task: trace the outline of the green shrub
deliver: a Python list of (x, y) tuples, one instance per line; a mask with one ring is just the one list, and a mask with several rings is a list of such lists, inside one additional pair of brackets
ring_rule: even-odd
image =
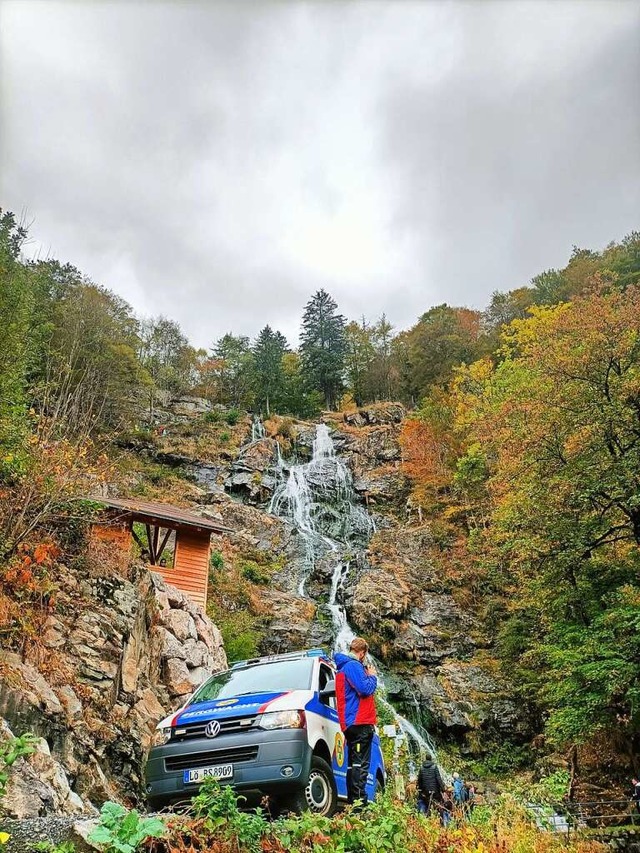
[(499, 743), (488, 743), (482, 743), (484, 754), (483, 758), (473, 761), (469, 766), (469, 774), (478, 779), (493, 778), (511, 774), (519, 769), (529, 767), (532, 761), (530, 749), (526, 746), (520, 746), (509, 742)]
[(259, 637), (249, 628), (243, 630), (237, 631), (229, 624), (223, 626), (219, 626), (223, 637), (224, 646), (227, 657), (229, 663), (253, 658), (258, 656), (258, 645)]
[(252, 853), (261, 853), (262, 848), (261, 841), (269, 827), (260, 808), (245, 813), (239, 809), (239, 801), (245, 797), (238, 797), (230, 786), (220, 786), (216, 779), (209, 778), (204, 781), (199, 792), (192, 800), (192, 808), (196, 816), (204, 820), (205, 829), (214, 833), (221, 830), (228, 840), (235, 843), (233, 848)]
[(260, 585), (268, 585), (271, 579), (270, 573), (253, 560), (246, 560), (241, 562), (241, 571), (242, 577), (251, 582)]
[(225, 431), (219, 434), (219, 440), (223, 443), (225, 443), (229, 441), (231, 437), (229, 432)]
[(306, 812), (299, 816), (288, 816), (268, 823), (260, 809), (245, 810), (231, 788), (209, 778), (192, 801), (193, 817), (170, 823), (170, 834), (164, 843), (162, 851), (228, 851), (232, 853), (270, 851), (274, 853), (432, 853), (485, 853), (503, 851), (514, 853), (594, 853), (600, 846), (539, 831), (524, 808), (511, 796), (503, 795), (492, 806), (478, 805), (469, 821), (456, 814), (449, 828), (442, 827), (438, 815), (426, 816), (417, 813), (414, 800), (399, 802), (394, 796), (391, 785), (361, 812), (349, 807), (329, 818)]
[(148, 838), (162, 838), (166, 833), (166, 827), (163, 821), (155, 817), (150, 818), (141, 816), (136, 809), (129, 811), (122, 805), (112, 802), (108, 802), (103, 805), (100, 815), (100, 822), (90, 833), (88, 837), (89, 842), (100, 845), (106, 853), (135, 853), (143, 841)]
[(27, 732), (20, 736), (11, 738), (5, 741), (0, 742), (0, 797), (4, 796), (9, 776), (9, 770), (16, 761), (20, 758), (32, 754), (35, 750), (35, 743), (38, 739), (34, 734)]
[(212, 409), (204, 414), (203, 419), (206, 423), (213, 424), (217, 424), (222, 420), (222, 416), (220, 411), (216, 409)]
[(224, 566), (224, 562), (222, 554), (216, 550), (212, 550), (210, 555), (209, 564), (211, 569), (217, 570), (221, 570)]
[(241, 416), (241, 412), (237, 409), (233, 408), (227, 411), (225, 415), (225, 420), (228, 425), (233, 426), (237, 424)]

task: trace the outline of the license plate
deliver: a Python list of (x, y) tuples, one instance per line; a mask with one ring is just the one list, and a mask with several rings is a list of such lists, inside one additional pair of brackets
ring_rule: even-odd
[(202, 783), (206, 778), (225, 779), (229, 779), (233, 777), (233, 764), (226, 764), (214, 766), (185, 770), (183, 774), (183, 780), (185, 784)]

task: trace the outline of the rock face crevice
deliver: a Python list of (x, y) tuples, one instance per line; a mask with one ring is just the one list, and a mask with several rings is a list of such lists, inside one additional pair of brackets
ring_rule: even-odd
[(82, 578), (62, 566), (56, 612), (47, 617), (40, 642), (29, 648), (25, 659), (14, 652), (0, 652), (0, 714), (4, 728), (0, 738), (31, 731), (41, 738), (36, 754), (17, 763), (1, 806), (5, 816), (19, 818), (79, 812), (109, 799), (141, 800), (143, 761), (157, 722), (181, 704), (207, 676), (226, 667), (226, 658), (219, 629), (181, 591), (164, 584), (161, 578), (139, 565), (129, 579), (108, 574)]
[[(483, 625), (475, 613), (461, 606), (434, 574), (428, 558), (428, 528), (403, 526), (383, 529), (376, 534), (370, 544), (367, 565), (358, 569), (350, 579), (345, 602), (352, 625), (369, 639), (374, 651), (389, 668), (388, 695), (403, 713), (420, 723), (438, 738), (464, 742), (467, 734), (482, 731), (490, 738), (526, 739), (529, 733), (524, 712), (513, 699), (513, 688), (504, 678), (494, 657)], [(474, 749), (482, 751), (481, 740), (475, 737)]]

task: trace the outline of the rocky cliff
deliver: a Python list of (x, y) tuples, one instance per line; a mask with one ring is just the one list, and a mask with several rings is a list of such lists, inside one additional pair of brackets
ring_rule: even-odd
[[(390, 697), (402, 711), (439, 737), (459, 742), (469, 751), (482, 752), (483, 740), (525, 740), (529, 734), (525, 714), (513, 698), (513, 687), (505, 680), (491, 651), (490, 633), (475, 607), (461, 603), (468, 600), (438, 574), (432, 558), (435, 548), (430, 529), (410, 510), (408, 481), (402, 471), (399, 432), (406, 413), (399, 404), (380, 404), (342, 415), (325, 415), (337, 451), (350, 467), (356, 492), (378, 527), (367, 548), (350, 561), (341, 596), (353, 628), (369, 638), (375, 652), (388, 671), (387, 684)], [(318, 559), (306, 584), (306, 598), (295, 595), (304, 557), (304, 544), (291, 525), (264, 514), (277, 483), (277, 469), (283, 453), (299, 460), (309, 457), (316, 428), (304, 423), (288, 423), (285, 442), (278, 434), (278, 420), (267, 425), (271, 435), (249, 445), (232, 464), (226, 477), (227, 489), (243, 501), (242, 507), (223, 496), (217, 498), (223, 520), (252, 537), (257, 547), (282, 558), (285, 568), (261, 594), (269, 613), (269, 628), (262, 650), (276, 651), (314, 642), (331, 643), (331, 627), (326, 604), (333, 569), (330, 561)], [(323, 478), (321, 467), (312, 477)]]
[(26, 657), (15, 652), (0, 652), (0, 715), (4, 737), (29, 731), (40, 737), (37, 752), (12, 773), (6, 795), (0, 803), (4, 814), (14, 818), (82, 812), (111, 798), (137, 802), (143, 796), (141, 775), (144, 755), (158, 720), (177, 707), (207, 675), (227, 667), (220, 633), (203, 612), (178, 591), (142, 566), (133, 566), (129, 577), (97, 572), (88, 577), (61, 566), (55, 612), (46, 619), (43, 635)]

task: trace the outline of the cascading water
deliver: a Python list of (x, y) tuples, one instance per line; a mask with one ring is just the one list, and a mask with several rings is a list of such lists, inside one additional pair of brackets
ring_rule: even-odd
[[(344, 585), (353, 561), (362, 553), (375, 529), (374, 521), (365, 508), (357, 504), (351, 472), (337, 454), (326, 424), (317, 424), (311, 460), (305, 463), (292, 465), (286, 478), (284, 474), (285, 465), (279, 456), (280, 484), (275, 491), (269, 506), (269, 512), (292, 522), (305, 542), (305, 561), (298, 588), (299, 595), (306, 596), (306, 584), (318, 560), (329, 559), (333, 562), (333, 568), (328, 603), (334, 630), (334, 645), (337, 650), (347, 650), (355, 634), (348, 621), (343, 601)], [(384, 679), (380, 676), (382, 691), (381, 702), (393, 715), (398, 725), (418, 753), (428, 753), (435, 757), (435, 748), (427, 733), (421, 734), (414, 725), (397, 713), (384, 696)]]
[(255, 416), (252, 421), (251, 430), (251, 443), (258, 441), (265, 438), (266, 434), (264, 426), (260, 417), (259, 416)]
[[(275, 490), (269, 506), (269, 512), (292, 521), (305, 542), (305, 566), (300, 581), (298, 590), (301, 595), (305, 595), (306, 582), (318, 559), (331, 554), (335, 555), (337, 573), (342, 564), (339, 556), (346, 546), (354, 544), (365, 544), (375, 527), (371, 518), (363, 509), (355, 504), (351, 475), (342, 461), (337, 456), (326, 425), (321, 424), (317, 426), (312, 452), (312, 457), (309, 462), (290, 466), (288, 475)], [(337, 595), (338, 580), (334, 588)], [(330, 606), (337, 604), (330, 601)]]

